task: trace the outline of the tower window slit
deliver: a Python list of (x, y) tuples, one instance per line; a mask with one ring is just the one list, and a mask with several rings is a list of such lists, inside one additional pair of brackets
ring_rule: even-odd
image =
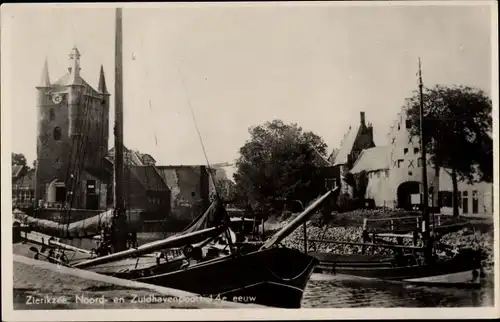
[(53, 139), (57, 141), (61, 140), (61, 134), (62, 136), (61, 129), (60, 127), (55, 127), (53, 131)]

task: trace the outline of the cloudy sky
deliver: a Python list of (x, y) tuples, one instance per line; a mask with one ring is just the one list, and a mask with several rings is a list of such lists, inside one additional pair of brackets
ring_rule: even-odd
[[(194, 4), (184, 3), (124, 9), (124, 77), (125, 145), (152, 154), (160, 164), (205, 164), (204, 158), (189, 107), (194, 110), (210, 162), (226, 162), (237, 157), (239, 148), (248, 137), (248, 127), (278, 118), (286, 122), (295, 122), (323, 137), (330, 149), (338, 146), (349, 125), (359, 122), (359, 112), (365, 110), (367, 121), (373, 123), (376, 145), (383, 145), (390, 125), (404, 101), (417, 87), (417, 58), (421, 56), (425, 86), (461, 84), (478, 87), (491, 93), (491, 9), (487, 6), (378, 6), (335, 4), (254, 4), (244, 3), (222, 4)], [(104, 66), (109, 92), (114, 93), (114, 9), (94, 5), (78, 8), (60, 5), (56, 6), (2, 6), (2, 74), (2, 94), (7, 97), (2, 108), (11, 110), (12, 151), (25, 153), (30, 164), (36, 156), (36, 86), (40, 80), (44, 58), (48, 59), (50, 77), (53, 82), (66, 72), (69, 50), (76, 44), (81, 53), (82, 74), (89, 84), (97, 87), (100, 64)]]

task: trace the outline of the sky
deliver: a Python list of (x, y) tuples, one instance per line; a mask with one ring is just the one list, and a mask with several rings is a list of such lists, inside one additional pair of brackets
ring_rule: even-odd
[[(474, 86), (490, 94), (492, 74), (491, 8), (485, 5), (465, 6), (338, 5), (280, 3), (184, 4), (179, 3), (136, 8), (123, 8), (124, 56), (124, 138), (126, 146), (153, 155), (158, 164), (207, 164), (190, 110), (193, 110), (210, 163), (230, 162), (238, 157), (238, 150), (249, 137), (248, 128), (277, 118), (287, 122), (294, 122), (323, 137), (330, 150), (338, 147), (349, 125), (359, 122), (359, 111), (365, 111), (367, 122), (373, 123), (376, 146), (387, 144), (386, 135), (404, 101), (418, 87), (416, 73), (420, 56), (425, 86), (458, 84)], [(50, 78), (53, 82), (65, 73), (71, 48), (76, 45), (81, 53), (81, 74), (88, 83), (97, 88), (100, 66), (104, 67), (108, 89), (111, 94), (111, 114), (114, 110), (114, 9), (94, 5), (76, 8), (68, 5), (16, 6), (2, 7), (2, 67), (8, 87), (7, 98), (2, 107), (11, 110), (12, 151), (25, 154), (30, 164), (36, 157), (36, 86), (40, 81), (44, 58), (48, 60)], [(114, 138), (110, 135), (110, 148)]]

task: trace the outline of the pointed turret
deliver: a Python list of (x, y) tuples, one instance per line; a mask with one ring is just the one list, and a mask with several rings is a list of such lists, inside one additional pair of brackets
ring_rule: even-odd
[(104, 70), (103, 71), (103, 67), (101, 64), (100, 72), (98, 88), (98, 91), (103, 94), (109, 94), (107, 90), (105, 79)]
[(70, 61), (70, 63), (68, 69), (70, 73), (69, 85), (75, 85), (80, 84), (79, 80), (80, 68), (80, 54), (77, 48), (75, 47), (74, 46), (69, 55)]
[(45, 58), (44, 64), (42, 72), (41, 81), (38, 87), (44, 88), (49, 87), (51, 86), (48, 69), (48, 65), (47, 58)]

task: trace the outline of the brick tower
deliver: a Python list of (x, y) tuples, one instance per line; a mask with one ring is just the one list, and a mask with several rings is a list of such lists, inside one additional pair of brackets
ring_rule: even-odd
[[(68, 203), (67, 195), (72, 195), (71, 206), (75, 208), (87, 208), (86, 181), (91, 180), (94, 189), (101, 184), (102, 178), (90, 178), (89, 170), (100, 168), (108, 149), (109, 125), (109, 95), (106, 86), (103, 68), (101, 65), (98, 89), (94, 89), (80, 76), (80, 53), (76, 47), (70, 51), (68, 72), (54, 83), (50, 82), (47, 60), (44, 64), (41, 81), (37, 88), (37, 158), (36, 181), (36, 199), (42, 204), (51, 207), (61, 207)], [(97, 204), (101, 204), (98, 197)]]

